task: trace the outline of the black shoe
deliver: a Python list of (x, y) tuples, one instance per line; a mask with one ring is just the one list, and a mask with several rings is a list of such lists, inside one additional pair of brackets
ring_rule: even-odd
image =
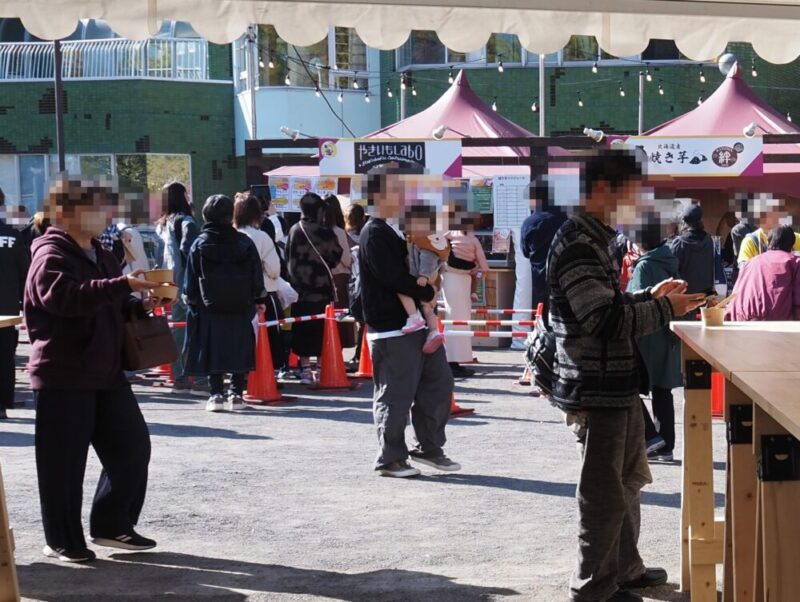
[(129, 533), (111, 537), (92, 537), (91, 541), (96, 545), (126, 550), (139, 551), (147, 550), (156, 547), (156, 541), (144, 537), (133, 531)]
[(96, 559), (96, 554), (92, 551), (86, 548), (79, 550), (67, 550), (63, 548), (53, 548), (48, 545), (46, 545), (43, 550), (44, 555), (51, 558), (55, 558), (63, 562), (74, 563), (79, 563), (92, 561)]
[(8, 417), (8, 415), (6, 409), (0, 409), (0, 419), (7, 419)]
[(453, 377), (469, 377), (475, 374), (474, 370), (464, 367), (456, 363), (451, 363), (450, 366)]
[(377, 469), (378, 473), (383, 476), (398, 478), (406, 478), (420, 475), (420, 471), (412, 466), (405, 460), (392, 462)]
[(607, 602), (643, 602), (643, 598), (637, 594), (621, 589), (616, 592), (611, 597), (607, 599)]
[(667, 583), (668, 577), (667, 572), (661, 568), (654, 567), (650, 568), (646, 568), (644, 573), (638, 578), (619, 584), (620, 589), (628, 590), (631, 589), (641, 589), (663, 585)]

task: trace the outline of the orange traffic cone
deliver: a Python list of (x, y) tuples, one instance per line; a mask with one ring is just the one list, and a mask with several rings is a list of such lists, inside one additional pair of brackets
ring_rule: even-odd
[(256, 354), (256, 369), (248, 374), (246, 398), (247, 403), (255, 405), (262, 405), (290, 400), (284, 396), (278, 391), (272, 360), (267, 327), (262, 324), (265, 320), (265, 316), (262, 311), (258, 316), (259, 325), (257, 329)]
[(471, 408), (464, 408), (460, 406), (456, 403), (455, 395), (453, 392), (451, 399), (451, 403), (450, 416), (455, 417), (469, 415), (474, 414), (475, 410)]
[(323, 343), (320, 367), (319, 381), (309, 388), (319, 390), (357, 389), (359, 384), (354, 384), (348, 379), (344, 362), (337, 323), (333, 304), (329, 304), (326, 308), (324, 322)]
[(370, 379), (373, 377), (372, 370), (372, 364), (370, 352), (367, 339), (367, 330), (365, 326), (363, 332), (358, 370), (353, 377), (363, 379)]

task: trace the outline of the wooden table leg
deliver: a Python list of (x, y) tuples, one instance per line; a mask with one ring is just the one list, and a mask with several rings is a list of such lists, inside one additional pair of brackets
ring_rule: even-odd
[[(681, 548), (680, 552), (681, 568), (680, 590), (683, 592), (689, 592), (691, 587), (690, 576), (689, 539), (690, 511), (689, 506), (690, 502), (689, 489), (689, 474), (688, 467), (691, 460), (691, 451), (688, 444), (688, 439), (685, 435), (683, 439), (682, 483), (681, 506)], [(688, 415), (687, 404), (684, 403), (684, 426), (688, 423)]]
[(18, 602), (20, 599), (14, 555), (14, 547), (13, 538), (9, 525), (2, 474), (0, 470), (0, 602)]
[(689, 546), (689, 584), (693, 602), (717, 602), (716, 565), (723, 560), (723, 539), (724, 529), (719, 530), (715, 524), (714, 508), (712, 438), (711, 421), (711, 366), (684, 344), (683, 356), (686, 379), (685, 394), (685, 454), (683, 460), (685, 475), (683, 503), (688, 505)]
[[(731, 489), (731, 477), (730, 470), (726, 470), (726, 486), (724, 530), (724, 550), (723, 579), (722, 602), (735, 602), (734, 574), (733, 561), (733, 537), (732, 532), (733, 522), (732, 518)], [(730, 447), (727, 454), (728, 460), (726, 466), (730, 468)]]
[(728, 514), (731, 521), (730, 531), (732, 542), (732, 573), (734, 595), (733, 599), (737, 602), (753, 602), (753, 591), (755, 558), (756, 504), (758, 488), (756, 473), (755, 458), (752, 447), (753, 435), (753, 403), (738, 387), (728, 380), (725, 385), (725, 401), (728, 430), (729, 455), (728, 476), (730, 484), (730, 493), (727, 500)]

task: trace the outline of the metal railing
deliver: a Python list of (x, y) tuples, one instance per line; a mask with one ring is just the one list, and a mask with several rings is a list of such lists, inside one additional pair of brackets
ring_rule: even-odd
[[(203, 81), (209, 79), (208, 66), (208, 44), (206, 40), (169, 38), (140, 41), (121, 39), (72, 41), (62, 42), (63, 61), (62, 74), (63, 80), (154, 78), (162, 79)], [(54, 75), (54, 49), (51, 43), (0, 43), (0, 81), (35, 81), (52, 80)]]

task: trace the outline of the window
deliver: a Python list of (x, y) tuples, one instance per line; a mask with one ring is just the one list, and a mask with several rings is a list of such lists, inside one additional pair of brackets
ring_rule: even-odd
[(485, 54), (487, 63), (498, 63), (502, 60), (505, 63), (522, 63), (522, 51), (520, 43), (516, 35), (510, 34), (492, 34), (486, 46), (486, 52)]
[[(65, 164), (66, 172), (71, 175), (79, 175), (91, 177), (106, 176), (111, 176), (113, 159), (112, 155), (65, 155)], [(58, 159), (57, 155), (49, 155), (49, 166), (50, 174), (54, 174), (58, 173)]]
[(642, 60), (647, 61), (668, 61), (687, 60), (687, 57), (683, 56), (678, 49), (674, 41), (670, 40), (652, 39), (645, 50), (642, 55)]
[(563, 50), (563, 60), (565, 63), (570, 62), (579, 62), (596, 61), (598, 58), (599, 48), (595, 36), (572, 36)]
[(46, 185), (45, 156), (41, 155), (19, 155), (19, 162), (20, 190), (20, 203), (26, 206), (30, 214), (34, 213), (41, 208), (46, 190)]
[(18, 175), (15, 155), (0, 155), (0, 187), (6, 196), (8, 205), (14, 203), (18, 204), (19, 200)]

